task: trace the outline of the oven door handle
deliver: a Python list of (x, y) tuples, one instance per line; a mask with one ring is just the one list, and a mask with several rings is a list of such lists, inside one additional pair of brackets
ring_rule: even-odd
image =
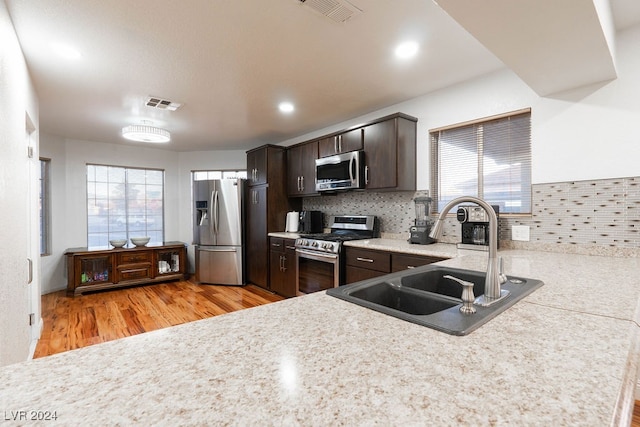
[(296, 252), (297, 256), (310, 259), (321, 261), (333, 261), (337, 260), (338, 256), (337, 254), (332, 254), (310, 251), (304, 249), (298, 248), (297, 247)]

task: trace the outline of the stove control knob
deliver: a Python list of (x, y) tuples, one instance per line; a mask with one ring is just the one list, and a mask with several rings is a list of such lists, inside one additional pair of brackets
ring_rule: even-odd
[(324, 243), (322, 246), (323, 249), (330, 251), (332, 251), (333, 247), (331, 243)]
[(318, 245), (319, 245), (317, 241), (312, 241), (311, 246), (314, 247), (318, 247)]

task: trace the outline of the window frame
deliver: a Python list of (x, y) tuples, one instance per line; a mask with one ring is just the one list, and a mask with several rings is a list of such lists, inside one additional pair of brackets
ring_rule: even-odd
[[(86, 198), (87, 242), (87, 247), (103, 247), (109, 245), (108, 240), (125, 238), (129, 240), (133, 237), (151, 236), (150, 243), (163, 243), (165, 231), (164, 223), (165, 211), (165, 170), (160, 168), (152, 168), (91, 163), (87, 163), (85, 168), (86, 176)], [(124, 204), (124, 221), (118, 221), (117, 226), (113, 224), (112, 217), (122, 217), (123, 215), (115, 215), (112, 211), (114, 197), (112, 199), (107, 189), (107, 199), (97, 197), (94, 193), (94, 201), (99, 200), (106, 201), (106, 216), (102, 215), (90, 215), (91, 192), (89, 186), (106, 183), (108, 189), (110, 185), (124, 185), (124, 198), (120, 201)], [(152, 228), (148, 227), (149, 220), (146, 206), (155, 200), (148, 197), (147, 190), (147, 185), (161, 185), (160, 200), (162, 207), (160, 211), (158, 225)], [(90, 181), (89, 167), (123, 169), (124, 182), (107, 179), (107, 181)], [(144, 200), (145, 210), (144, 214), (129, 211), (129, 203), (135, 199), (129, 199), (128, 193), (132, 185), (145, 185), (145, 195)], [(94, 241), (98, 239), (100, 234), (104, 235), (106, 233), (92, 232), (90, 224), (91, 218), (102, 219), (106, 224), (107, 241), (100, 244), (91, 244), (93, 235)], [(145, 184), (131, 182), (128, 177), (130, 171), (136, 172), (145, 171)], [(146, 183), (146, 171), (161, 173), (160, 183)], [(144, 225), (143, 230), (132, 230), (130, 224), (140, 222), (133, 219), (144, 215)], [(116, 228), (124, 226), (124, 231)], [(108, 176), (109, 169), (106, 170)], [(112, 230), (113, 226), (117, 229)]]
[[(528, 173), (527, 179), (519, 181), (524, 185), (528, 184), (528, 189), (522, 189), (519, 194), (527, 196), (519, 198), (520, 202), (529, 202), (522, 212), (510, 212), (501, 210), (500, 214), (504, 216), (531, 216), (533, 211), (532, 198), (532, 166), (531, 107), (468, 121), (429, 130), (430, 152), (430, 193), (433, 200), (433, 213), (439, 213), (442, 206), (455, 197), (441, 199), (441, 188), (442, 184), (441, 169), (442, 165), (441, 152), (441, 136), (443, 132), (448, 131), (463, 130), (470, 127), (474, 127), (476, 150), (475, 154), (477, 171), (476, 176), (476, 194), (466, 194), (485, 198), (485, 183), (487, 176), (484, 175), (484, 165), (486, 159), (483, 152), (485, 144), (483, 132), (486, 125), (497, 123), (505, 119), (518, 118), (526, 115), (527, 123), (527, 152), (523, 159), (528, 162), (524, 173)], [(490, 204), (500, 204), (489, 198), (484, 199)], [(510, 136), (505, 142), (513, 143)], [(521, 137), (526, 135), (518, 135)]]

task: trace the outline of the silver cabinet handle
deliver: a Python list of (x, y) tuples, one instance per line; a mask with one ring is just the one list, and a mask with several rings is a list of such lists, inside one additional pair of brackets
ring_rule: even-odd
[(334, 136), (334, 154), (337, 154), (338, 152), (337, 141), (338, 137), (336, 136)]
[(339, 135), (338, 138), (338, 148), (339, 152), (342, 152), (342, 135)]
[(297, 190), (300, 191), (301, 191), (300, 180), (301, 177), (299, 175), (297, 178)]
[(301, 191), (304, 191), (304, 176), (299, 177), (301, 178)]
[(373, 259), (358, 257), (355, 259), (358, 261), (372, 263), (375, 261)]
[(365, 166), (365, 185), (367, 185), (369, 181), (368, 174), (369, 169), (368, 166)]

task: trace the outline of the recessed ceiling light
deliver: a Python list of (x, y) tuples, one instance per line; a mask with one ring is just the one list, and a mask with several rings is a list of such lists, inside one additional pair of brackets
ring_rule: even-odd
[(82, 56), (80, 52), (75, 48), (69, 45), (60, 43), (52, 43), (52, 47), (54, 51), (57, 55), (67, 59), (75, 60), (80, 58)]
[(413, 57), (417, 54), (419, 47), (418, 43), (414, 41), (408, 41), (400, 44), (396, 47), (395, 51), (395, 55), (399, 58), (403, 59), (407, 59)]
[(295, 108), (293, 104), (289, 102), (281, 102), (279, 105), (279, 110), (284, 113), (289, 113), (293, 112)]

